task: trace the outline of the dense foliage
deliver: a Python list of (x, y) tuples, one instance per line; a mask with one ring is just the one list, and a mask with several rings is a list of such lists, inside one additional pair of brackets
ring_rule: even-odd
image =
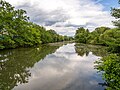
[(26, 14), (26, 11), (25, 11), (21, 9), (16, 10), (14, 7), (7, 2), (2, 0), (0, 0), (0, 49), (9, 48), (13, 48), (22, 46), (26, 47), (27, 46), (31, 46), (43, 43), (57, 42), (66, 40), (70, 40), (74, 38), (70, 37), (64, 36), (58, 34), (53, 30), (47, 30), (43, 27), (38, 25), (31, 22), (29, 22), (29, 18)]
[(87, 43), (88, 39), (89, 32), (88, 28), (87, 30), (82, 27), (80, 29), (79, 27), (77, 31), (76, 29), (76, 32), (75, 36), (76, 42), (83, 43)]
[(108, 85), (107, 90), (120, 90), (120, 56), (119, 56), (115, 54), (111, 54), (107, 56), (102, 58), (102, 59), (96, 62), (98, 65), (96, 67), (98, 70), (103, 71), (105, 71), (103, 73), (103, 77), (106, 82), (107, 87)]
[(83, 29), (85, 28), (78, 28), (78, 30), (76, 32), (75, 38), (76, 42), (83, 43), (93, 44), (97, 44), (102, 45), (109, 46), (109, 50), (113, 52), (119, 52), (120, 50), (120, 29), (118, 28), (111, 29), (107, 27), (100, 27), (96, 28), (93, 32), (88, 32), (90, 31)]

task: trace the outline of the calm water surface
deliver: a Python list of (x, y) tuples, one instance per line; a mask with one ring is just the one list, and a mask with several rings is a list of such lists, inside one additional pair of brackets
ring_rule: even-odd
[(48, 45), (32, 48), (23, 48), (8, 50), (0, 51), (0, 90), (12, 90), (10, 89), (17, 90), (105, 90), (103, 89), (105, 88), (98, 84), (104, 82), (101, 77), (94, 68), (94, 62), (106, 54), (105, 48), (100, 46), (96, 46), (79, 44), (71, 43), (73, 44), (69, 44), (61, 46), (55, 45), (57, 46)]

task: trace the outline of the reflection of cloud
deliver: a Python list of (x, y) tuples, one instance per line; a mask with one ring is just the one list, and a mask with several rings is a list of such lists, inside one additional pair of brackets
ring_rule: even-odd
[(92, 85), (98, 85), (98, 82), (94, 80), (91, 80), (89, 83)]
[(96, 72), (93, 68), (93, 63), (98, 57), (92, 54), (92, 52), (87, 55), (89, 56), (84, 55), (83, 57), (77, 55), (77, 53), (75, 53), (74, 46), (74, 44), (69, 44), (61, 47), (54, 53), (47, 56), (44, 60), (37, 63), (35, 65), (30, 71), (32, 76), (30, 77), (29, 82), (28, 84), (20, 85), (14, 89), (19, 90), (27, 90), (25, 89), (34, 90), (70, 90), (98, 90), (100, 89), (96, 86), (97, 82), (98, 84), (99, 78), (96, 78), (97, 74), (95, 74)]

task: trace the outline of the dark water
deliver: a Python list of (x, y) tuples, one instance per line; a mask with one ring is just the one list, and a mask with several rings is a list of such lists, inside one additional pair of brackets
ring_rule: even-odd
[(62, 45), (64, 46), (54, 45), (55, 46), (49, 45), (45, 45), (35, 48), (21, 48), (17, 49), (0, 51), (0, 90), (12, 90), (10, 89), (17, 90), (105, 90), (103, 89), (105, 88), (98, 84), (104, 82), (101, 77), (94, 68), (94, 62), (106, 54), (105, 48), (100, 46), (96, 46), (79, 44), (71, 43), (73, 44)]

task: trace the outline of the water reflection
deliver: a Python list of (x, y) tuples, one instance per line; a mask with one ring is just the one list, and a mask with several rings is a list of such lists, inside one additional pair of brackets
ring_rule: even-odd
[(31, 75), (30, 68), (34, 67), (34, 64), (40, 60), (44, 59), (45, 56), (54, 52), (55, 52), (55, 50), (59, 47), (57, 46), (49, 46), (43, 45), (45, 46), (40, 46), (36, 48), (21, 48), (17, 49), (7, 50), (0, 51), (0, 90), (10, 90), (16, 86), (17, 84), (21, 84), (28, 83), (29, 79), (29, 78)]
[(29, 78), (29, 82), (24, 84), (17, 84), (19, 85), (15, 87), (14, 90), (104, 90), (104, 87), (98, 85), (98, 83), (99, 83), (103, 82), (102, 78), (97, 74), (95, 69), (94, 68), (94, 61), (107, 53), (104, 53), (100, 52), (102, 47), (91, 46), (91, 48), (85, 48), (89, 46), (77, 44), (68, 44), (66, 45), (65, 45), (56, 50), (55, 53), (50, 54), (45, 57), (42, 61), (40, 61), (33, 66), (32, 68), (28, 69), (31, 74), (31, 75)]
[(75, 49), (77, 54), (78, 52), (78, 55), (83, 56), (85, 55), (88, 56), (89, 52), (92, 52), (94, 55), (104, 57), (102, 56), (106, 56), (108, 54), (106, 49), (108, 49), (106, 47), (97, 45), (91, 45), (87, 44), (89, 45), (85, 44), (75, 44)]

